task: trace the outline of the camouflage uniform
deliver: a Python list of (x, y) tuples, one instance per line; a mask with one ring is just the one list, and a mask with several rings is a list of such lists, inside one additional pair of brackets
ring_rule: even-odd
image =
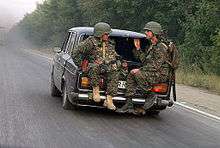
[(107, 82), (107, 95), (115, 96), (117, 93), (117, 88), (119, 74), (118, 69), (119, 64), (120, 66), (120, 62), (116, 59), (120, 56), (116, 53), (114, 45), (111, 41), (105, 43), (99, 40), (101, 39), (91, 36), (81, 43), (78, 47), (74, 56), (77, 64), (80, 65), (83, 59), (87, 59), (89, 62), (89, 70), (88, 74), (91, 79), (91, 84), (94, 88), (95, 87), (99, 85), (100, 76), (101, 74), (105, 76), (106, 76)]
[(127, 97), (131, 97), (135, 95), (137, 85), (141, 88), (147, 92), (148, 92), (151, 87), (151, 85), (156, 83), (163, 82), (167, 80), (169, 76), (169, 66), (166, 62), (168, 57), (167, 56), (167, 46), (163, 43), (160, 42), (156, 45), (152, 45), (149, 49), (145, 49), (145, 51), (139, 50), (134, 49), (134, 55), (141, 61), (144, 66), (139, 69), (140, 73), (135, 74), (129, 73), (127, 80), (127, 88), (126, 95)]
[(137, 86), (144, 90), (146, 95), (144, 107), (140, 108), (142, 113), (144, 114), (146, 110), (153, 106), (154, 102), (156, 99), (156, 95), (149, 93), (149, 91), (154, 83), (157, 83), (165, 81), (168, 79), (170, 70), (169, 69), (169, 65), (167, 64), (168, 56), (167, 52), (168, 48), (168, 47), (157, 38), (161, 32), (162, 28), (160, 24), (156, 22), (151, 21), (146, 24), (144, 28), (146, 35), (147, 38), (151, 40), (152, 45), (148, 48), (143, 51), (139, 49), (139, 45), (135, 43), (136, 49), (133, 51), (136, 58), (140, 60), (143, 65), (141, 68), (130, 72), (127, 78), (127, 88), (125, 96), (127, 97), (127, 100), (125, 105), (121, 108), (117, 110), (117, 112), (122, 113), (123, 113), (127, 112), (136, 114), (136, 112), (133, 105), (132, 99), (135, 95)]

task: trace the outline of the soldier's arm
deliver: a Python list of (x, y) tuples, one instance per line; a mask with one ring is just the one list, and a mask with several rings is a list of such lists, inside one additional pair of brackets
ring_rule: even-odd
[(168, 47), (166, 45), (160, 44), (159, 43), (157, 50), (156, 48), (154, 54), (155, 54), (154, 58), (158, 60), (155, 60), (155, 65), (157, 65), (157, 67), (160, 67), (166, 62), (167, 58), (167, 53)]
[(76, 48), (75, 52), (72, 53), (72, 56), (76, 64), (79, 66), (88, 53), (88, 52), (92, 50), (93, 46), (93, 45), (89, 38), (79, 44), (77, 47), (77, 50)]
[(142, 61), (140, 62), (144, 62), (144, 59), (145, 55), (141, 49), (140, 43), (140, 39), (134, 39), (134, 44), (135, 48), (133, 49), (133, 53), (136, 59), (138, 59)]
[(137, 50), (136, 47), (134, 50), (133, 48), (133, 53), (136, 59), (139, 59), (142, 63), (145, 62), (146, 55), (141, 49)]
[(77, 51), (82, 54), (86, 54), (90, 52), (91, 51), (93, 47), (93, 43), (91, 38), (87, 38), (87, 39), (79, 44), (77, 48), (78, 50)]

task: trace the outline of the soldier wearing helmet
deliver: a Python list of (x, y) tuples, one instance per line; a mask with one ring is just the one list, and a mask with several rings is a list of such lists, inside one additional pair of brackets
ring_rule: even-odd
[[(96, 102), (100, 102), (100, 89), (99, 85), (100, 79), (100, 75), (102, 75), (106, 76), (107, 84), (107, 98), (104, 103), (104, 106), (111, 110), (115, 110), (116, 108), (113, 103), (113, 99), (112, 101), (113, 96), (117, 95), (117, 87), (119, 74), (118, 69), (119, 65), (120, 67), (119, 55), (116, 53), (114, 45), (110, 40), (109, 42), (109, 34), (111, 33), (111, 29), (110, 25), (106, 23), (100, 22), (101, 23), (97, 23), (94, 27), (94, 35), (89, 37), (85, 40), (79, 44), (78, 49), (75, 54), (74, 56), (77, 64), (80, 65), (84, 59), (88, 60), (89, 66), (88, 71), (87, 71), (90, 78), (93, 91), (91, 99), (92, 99)], [(87, 70), (81, 69), (85, 72)]]
[[(145, 114), (145, 111), (153, 106), (156, 99), (156, 97), (153, 93), (152, 95), (149, 90), (152, 88), (152, 84), (154, 84), (167, 81), (169, 76), (169, 66), (166, 62), (167, 58), (167, 46), (163, 43), (161, 42), (160, 37), (160, 36), (162, 29), (161, 25), (159, 23), (151, 21), (146, 24), (144, 28), (145, 34), (147, 39), (149, 39), (151, 44), (149, 48), (142, 50), (140, 48), (140, 40), (136, 39), (135, 38), (134, 42), (136, 49), (133, 51), (136, 58), (140, 60), (143, 66), (140, 68), (131, 70), (127, 78), (127, 89), (126, 93), (127, 101), (125, 105), (121, 108), (116, 111), (122, 113), (128, 112), (133, 113), (140, 113)], [(136, 87), (140, 88), (145, 92), (146, 96), (145, 102), (144, 106), (135, 110), (133, 106), (132, 99), (135, 96), (136, 92)]]

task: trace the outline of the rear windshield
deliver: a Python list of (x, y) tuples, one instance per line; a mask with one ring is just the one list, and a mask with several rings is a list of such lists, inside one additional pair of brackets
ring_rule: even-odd
[[(135, 50), (134, 39), (136, 38), (126, 37), (112, 37), (111, 35), (110, 39), (114, 41), (115, 43), (116, 52), (125, 60), (129, 61), (140, 62), (138, 59), (136, 59), (132, 51), (134, 48)], [(149, 45), (149, 41), (145, 38), (140, 38), (141, 42), (141, 49), (144, 49), (148, 47)], [(89, 37), (90, 36), (85, 35), (81, 37), (80, 41), (82, 41)]]

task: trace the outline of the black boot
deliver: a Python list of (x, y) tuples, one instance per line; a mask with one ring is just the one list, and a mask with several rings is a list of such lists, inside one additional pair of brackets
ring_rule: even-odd
[(134, 107), (132, 102), (132, 98), (128, 98), (126, 104), (120, 108), (116, 110), (116, 112), (121, 113), (134, 113), (135, 111), (134, 112)]
[(157, 99), (157, 96), (153, 94), (149, 94), (145, 100), (145, 105), (144, 103), (143, 109), (147, 110), (148, 109), (152, 107)]

